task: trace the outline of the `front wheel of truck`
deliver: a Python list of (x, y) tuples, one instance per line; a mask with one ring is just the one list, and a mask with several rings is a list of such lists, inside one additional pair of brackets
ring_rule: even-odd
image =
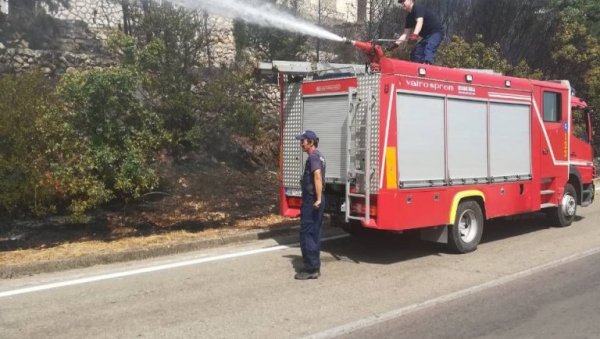
[(558, 227), (563, 227), (570, 226), (574, 219), (576, 214), (577, 206), (577, 194), (575, 189), (572, 184), (568, 184), (565, 186), (565, 190), (558, 206), (552, 209), (547, 212), (552, 224)]

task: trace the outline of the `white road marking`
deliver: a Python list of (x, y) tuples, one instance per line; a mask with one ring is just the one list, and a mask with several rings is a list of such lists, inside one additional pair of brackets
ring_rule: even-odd
[(357, 330), (368, 327), (401, 317), (408, 314), (455, 300), (505, 284), (550, 269), (578, 260), (600, 253), (600, 246), (592, 249), (566, 257), (522, 271), (481, 284), (418, 303), (407, 306), (381, 314), (377, 314), (343, 325), (308, 336), (305, 338), (332, 338), (348, 334)]
[[(260, 249), (238, 252), (210, 257), (195, 259), (149, 267), (120, 272), (106, 274), (76, 279), (57, 282), (22, 288), (0, 292), (0, 298), (8, 297), (41, 291), (58, 288), (71, 286), (106, 280), (165, 270), (206, 263), (240, 257), (282, 250), (300, 246), (296, 243), (291, 245), (283, 245)], [(342, 234), (321, 239), (322, 242), (348, 237), (348, 234)]]

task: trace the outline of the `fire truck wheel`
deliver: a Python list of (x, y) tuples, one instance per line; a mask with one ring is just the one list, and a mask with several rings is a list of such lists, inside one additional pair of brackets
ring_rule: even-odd
[(574, 219), (576, 214), (577, 204), (577, 194), (575, 188), (571, 184), (567, 184), (562, 198), (560, 202), (559, 206), (548, 211), (549, 216), (551, 220), (552, 224), (558, 227), (563, 227), (570, 226)]
[(451, 250), (460, 253), (465, 253), (473, 251), (477, 248), (482, 236), (484, 223), (482, 210), (477, 202), (470, 200), (460, 202), (457, 209), (455, 222), (450, 228), (448, 239), (448, 244)]

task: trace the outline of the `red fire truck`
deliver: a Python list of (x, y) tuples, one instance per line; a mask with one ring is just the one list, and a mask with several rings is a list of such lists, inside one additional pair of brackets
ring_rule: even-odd
[(300, 179), (306, 158), (294, 137), (306, 129), (314, 130), (320, 138), (319, 149), (326, 159), (326, 189), (327, 209), (334, 221), (351, 233), (361, 228), (397, 231), (419, 229), (423, 239), (445, 243), (454, 251), (462, 253), (475, 250), (481, 238), (485, 220), (543, 210), (557, 226), (569, 226), (574, 219), (577, 207), (590, 205), (594, 199), (591, 111), (584, 101), (574, 96), (568, 81), (538, 81), (482, 72), (419, 64), (385, 57), (380, 46), (365, 42), (351, 41), (368, 55), (370, 64), (363, 73), (339, 71), (292, 79), (281, 76), (281, 138), (280, 153), (281, 213), (289, 217), (298, 217), (301, 203)]

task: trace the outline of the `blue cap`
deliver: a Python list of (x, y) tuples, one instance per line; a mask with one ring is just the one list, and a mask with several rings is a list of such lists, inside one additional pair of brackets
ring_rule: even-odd
[(306, 130), (301, 134), (296, 136), (295, 138), (298, 140), (306, 139), (309, 140), (317, 140), (318, 138), (315, 132), (310, 130)]

